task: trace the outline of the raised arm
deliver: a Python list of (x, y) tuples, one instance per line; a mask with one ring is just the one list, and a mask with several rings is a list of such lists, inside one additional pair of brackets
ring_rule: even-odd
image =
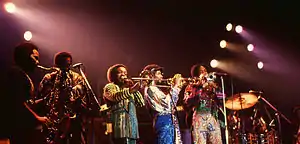
[[(125, 88), (121, 90), (120, 89), (118, 86), (112, 83), (107, 84), (104, 88), (104, 97), (110, 101), (114, 102), (118, 102), (120, 101), (128, 98), (131, 97), (130, 89), (129, 88)], [(132, 92), (134, 93), (138, 92), (136, 91), (137, 92)]]
[(197, 95), (195, 90), (196, 89), (191, 86), (193, 85), (189, 85), (185, 88), (184, 97), (184, 101), (187, 106), (192, 106), (197, 104), (199, 100), (200, 97), (199, 96), (195, 96)]
[(161, 105), (163, 107), (168, 107), (168, 103), (165, 103), (167, 102), (161, 99), (165, 99), (167, 95), (166, 95), (156, 87), (152, 86), (148, 87), (146, 90), (146, 95), (147, 93), (146, 97), (151, 104), (151, 105), (155, 107), (154, 105), (156, 105), (156, 103)]
[(179, 98), (179, 94), (181, 90), (179, 87), (172, 87), (170, 91), (171, 97), (173, 100), (173, 101), (175, 104), (175, 106)]
[(80, 100), (80, 104), (82, 108), (87, 108), (87, 104), (89, 103), (87, 98), (88, 96), (88, 94), (87, 87), (83, 78), (83, 77), (76, 73), (73, 73), (73, 80), (76, 85), (72, 87), (72, 95), (70, 100), (72, 101), (76, 101), (79, 102)]

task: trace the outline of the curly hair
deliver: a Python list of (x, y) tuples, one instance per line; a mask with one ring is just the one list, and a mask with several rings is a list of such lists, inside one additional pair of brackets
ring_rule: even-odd
[(60, 52), (56, 54), (54, 60), (55, 65), (58, 67), (60, 67), (64, 65), (66, 59), (69, 58), (70, 58), (72, 62), (72, 55), (68, 52)]
[(206, 70), (206, 67), (204, 65), (200, 64), (196, 64), (192, 66), (191, 69), (190, 73), (192, 77), (198, 77), (200, 74), (200, 70), (201, 66), (205, 68)]
[(112, 66), (108, 69), (107, 74), (107, 80), (110, 82), (117, 83), (118, 79), (117, 81), (117, 73), (118, 73), (117, 69), (120, 67), (125, 67), (123, 68), (127, 69), (125, 65), (123, 64), (116, 64)]
[(38, 50), (38, 47), (32, 43), (30, 42), (25, 42), (23, 43), (22, 43), (15, 47), (14, 52), (14, 60), (16, 64), (20, 66), (24, 66), (24, 65), (28, 64), (29, 61), (31, 61), (30, 55), (33, 53), (33, 50)]
[(151, 75), (149, 76), (153, 76), (156, 71), (160, 71), (163, 72), (164, 68), (156, 64), (150, 64), (146, 66), (145, 66), (143, 70), (144, 73), (147, 73)]

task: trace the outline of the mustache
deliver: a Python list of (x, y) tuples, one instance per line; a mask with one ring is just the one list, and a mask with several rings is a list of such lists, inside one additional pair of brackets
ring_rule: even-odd
[(119, 78), (123, 81), (129, 78), (126, 76), (124, 76)]

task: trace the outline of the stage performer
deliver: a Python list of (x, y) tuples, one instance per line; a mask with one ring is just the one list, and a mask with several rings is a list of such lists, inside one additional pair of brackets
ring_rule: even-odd
[(200, 79), (198, 83), (190, 84), (186, 87), (185, 92), (185, 96), (184, 100), (187, 105), (193, 107), (194, 111), (192, 121), (192, 132), (193, 142), (196, 144), (206, 144), (210, 143), (217, 144), (222, 144), (222, 139), (221, 134), (220, 125), (218, 121), (218, 107), (216, 103), (216, 95), (215, 93), (216, 85), (214, 82), (208, 81), (208, 73), (205, 67), (197, 64), (191, 68), (191, 76), (197, 79)]
[(14, 59), (15, 65), (11, 68), (10, 68), (3, 81), (4, 85), (4, 90), (2, 91), (0, 108), (2, 117), (0, 122), (1, 126), (0, 131), (2, 138), (10, 138), (10, 144), (39, 143), (35, 137), (35, 136), (39, 136), (36, 127), (40, 122), (45, 123), (48, 119), (45, 117), (39, 116), (33, 109), (34, 89), (34, 85), (30, 76), (36, 68), (39, 62), (39, 54), (38, 47), (32, 43), (26, 42), (17, 46), (14, 50)]
[(138, 121), (136, 113), (136, 107), (144, 106), (144, 101), (143, 97), (139, 91), (140, 87), (140, 83), (138, 82), (134, 84), (127, 76), (127, 67), (122, 64), (115, 64), (108, 69), (107, 74), (107, 79), (109, 83), (105, 85), (104, 90), (104, 99), (107, 104), (110, 108), (109, 115), (110, 113), (110, 121), (112, 122), (113, 140), (114, 144), (135, 144), (139, 137), (138, 125)]
[(182, 143), (179, 126), (177, 118), (175, 114), (176, 112), (175, 110), (177, 102), (179, 98), (178, 96), (182, 86), (181, 83), (181, 74), (176, 74), (170, 82), (169, 88), (163, 86), (167, 86), (163, 80), (163, 68), (155, 64), (151, 64), (146, 66), (141, 74), (142, 77), (147, 78), (154, 79), (148, 81), (148, 85), (144, 88), (144, 93), (147, 106), (153, 118), (153, 126), (155, 131), (156, 137), (156, 144), (180, 144)]
[(49, 118), (50, 122), (45, 125), (43, 131), (45, 135), (45, 143), (51, 143), (60, 144), (64, 143), (79, 144), (86, 144), (87, 142), (86, 115), (88, 111), (87, 103), (89, 94), (87, 91), (87, 87), (83, 78), (81, 75), (71, 69), (72, 61), (72, 55), (67, 52), (60, 52), (55, 55), (54, 61), (57, 68), (54, 72), (46, 74), (40, 84), (39, 90), (39, 94), (37, 99), (44, 99), (45, 114)]

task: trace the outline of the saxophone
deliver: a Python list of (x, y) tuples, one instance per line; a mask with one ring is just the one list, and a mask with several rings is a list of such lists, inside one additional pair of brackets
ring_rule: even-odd
[[(70, 126), (69, 123), (72, 118), (76, 118), (76, 114), (72, 109), (70, 105), (71, 102), (70, 99), (75, 99), (72, 89), (72, 80), (67, 72), (65, 77), (62, 75), (65, 73), (60, 70), (61, 71), (57, 71), (56, 78), (55, 78), (53, 87), (50, 92), (50, 94), (47, 100), (46, 101), (46, 107), (47, 105), (49, 111), (46, 115), (46, 116), (49, 120), (44, 126), (43, 130), (46, 135), (46, 143), (51, 144), (55, 143), (57, 141), (66, 137), (67, 135), (68, 130)], [(67, 97), (62, 100), (61, 93), (62, 89), (64, 91), (64, 95)]]

